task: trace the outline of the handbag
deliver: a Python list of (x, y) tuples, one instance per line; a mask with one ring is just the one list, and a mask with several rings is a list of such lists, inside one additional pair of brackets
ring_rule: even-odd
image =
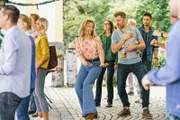
[(56, 48), (55, 46), (49, 46), (50, 58), (48, 66), (48, 69), (52, 69), (56, 67), (58, 63), (57, 59)]

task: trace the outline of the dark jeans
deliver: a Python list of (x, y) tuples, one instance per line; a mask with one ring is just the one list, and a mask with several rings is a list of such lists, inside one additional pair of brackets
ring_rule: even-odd
[(14, 120), (15, 118), (15, 112), (18, 106), (21, 101), (21, 98), (19, 97), (13, 93), (7, 92), (3, 92), (5, 93), (1, 93), (0, 96), (0, 120)]
[(143, 64), (147, 72), (151, 70), (152, 62), (152, 60), (143, 59), (142, 62), (143, 60)]
[(35, 100), (35, 94), (33, 90), (33, 93), (30, 95), (29, 108), (30, 111), (36, 111), (37, 110)]
[[(114, 60), (110, 61), (106, 61), (109, 65), (107, 67), (107, 92), (108, 96), (107, 94), (108, 97), (107, 102), (111, 104), (112, 104), (113, 100), (113, 83), (114, 67)], [(104, 74), (106, 70), (106, 68), (103, 68), (96, 82), (96, 92), (95, 99), (96, 105), (100, 105), (101, 101), (102, 91), (102, 83)]]
[(123, 104), (123, 107), (129, 107), (130, 105), (128, 98), (128, 97), (127, 93), (125, 89), (126, 85), (126, 81), (127, 77), (130, 72), (133, 72), (136, 77), (137, 77), (139, 85), (141, 90), (142, 102), (142, 106), (144, 107), (148, 107), (149, 103), (149, 93), (150, 91), (145, 90), (142, 86), (141, 81), (146, 72), (145, 68), (144, 67), (142, 62), (140, 60), (140, 62), (133, 64), (118, 64), (117, 77), (117, 83), (118, 89), (118, 93)]
[(30, 99), (30, 97), (32, 94), (34, 90), (35, 89), (31, 89), (30, 91), (30, 95), (24, 98), (23, 98), (18, 107), (16, 111), (17, 112), (17, 116), (18, 120), (30, 120), (28, 112), (29, 103)]

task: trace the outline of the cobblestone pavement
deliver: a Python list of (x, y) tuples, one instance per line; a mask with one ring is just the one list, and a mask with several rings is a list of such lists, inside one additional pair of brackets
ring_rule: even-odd
[[(50, 109), (49, 116), (50, 116), (50, 120), (84, 120), (81, 116), (81, 112), (79, 104), (74, 88), (60, 88), (46, 87), (45, 90), (47, 96), (51, 99), (53, 103), (51, 104), (50, 104), (53, 108), (54, 109)], [(114, 101), (113, 106), (112, 108), (107, 108), (105, 107), (107, 103), (105, 98), (106, 94), (106, 89), (104, 86), (103, 91), (103, 95), (102, 100), (101, 107), (97, 107), (98, 115), (98, 120), (142, 120), (142, 115), (141, 117), (142, 111), (141, 104), (133, 102), (135, 101), (135, 97), (133, 96), (129, 96), (129, 99), (131, 104), (130, 111), (131, 109), (131, 114), (130, 116), (118, 118), (117, 113), (122, 109), (122, 105), (118, 96), (116, 88), (115, 89), (115, 97)], [(153, 120), (165, 120), (165, 87), (161, 86), (154, 86), (151, 88), (150, 97), (150, 111), (153, 115)], [(34, 120), (34, 118), (31, 118), (31, 120)]]

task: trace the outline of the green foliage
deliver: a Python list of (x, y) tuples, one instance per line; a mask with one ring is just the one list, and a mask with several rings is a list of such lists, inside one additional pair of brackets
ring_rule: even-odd
[(64, 20), (63, 24), (64, 40), (65, 48), (67, 47), (69, 43), (73, 41), (78, 34), (79, 27), (82, 22), (86, 19), (91, 19), (95, 21), (96, 25), (96, 31), (98, 35), (103, 31), (103, 24), (104, 20), (108, 19), (114, 21), (114, 17), (113, 16), (115, 12), (120, 11), (124, 11), (127, 15), (127, 19), (132, 18), (134, 18), (137, 22), (137, 27), (138, 27), (143, 24), (142, 23), (142, 16), (145, 12), (149, 12), (152, 13), (153, 19), (152, 26), (156, 29), (162, 31), (168, 31), (169, 27), (170, 27), (169, 16), (168, 0), (157, 0), (159, 1), (153, 0), (64, 0), (64, 4), (63, 11), (64, 12), (63, 19)]
[(157, 0), (159, 1), (155, 0), (139, 0), (140, 4), (138, 8), (136, 10), (136, 14), (135, 19), (137, 20), (138, 26), (142, 23), (142, 15), (146, 12), (148, 12), (152, 14), (153, 19), (152, 26), (156, 29), (160, 30), (161, 31), (168, 31), (169, 27), (170, 27), (169, 12), (168, 1), (170, 0)]
[(158, 59), (158, 67), (154, 67), (154, 64), (152, 62), (152, 69), (160, 68), (164, 66), (165, 64), (165, 57), (163, 56), (159, 56)]

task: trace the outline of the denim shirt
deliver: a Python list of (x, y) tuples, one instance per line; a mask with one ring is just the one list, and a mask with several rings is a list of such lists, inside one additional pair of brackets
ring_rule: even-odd
[(180, 20), (173, 25), (171, 30), (168, 36), (168, 40), (166, 46), (166, 63), (162, 68), (148, 72), (147, 77), (148, 80), (155, 84), (166, 84), (166, 99), (167, 113), (176, 116), (180, 117), (180, 57), (179, 53), (180, 49), (180, 36), (179, 32), (180, 24)]
[[(147, 56), (147, 60), (151, 61), (153, 56), (153, 52), (156, 50), (158, 50), (158, 47), (156, 46), (154, 46), (150, 44), (153, 39), (154, 39), (158, 40), (158, 38), (159, 37), (153, 36), (154, 28), (150, 26), (150, 29), (148, 33), (145, 32), (144, 27), (144, 25), (142, 25), (142, 26), (138, 28), (143, 38), (146, 45), (146, 49), (144, 49), (142, 50), (141, 58), (144, 53), (145, 52), (146, 52)], [(147, 38), (146, 40), (146, 35), (147, 33)], [(145, 50), (147, 51), (143, 51)]]

